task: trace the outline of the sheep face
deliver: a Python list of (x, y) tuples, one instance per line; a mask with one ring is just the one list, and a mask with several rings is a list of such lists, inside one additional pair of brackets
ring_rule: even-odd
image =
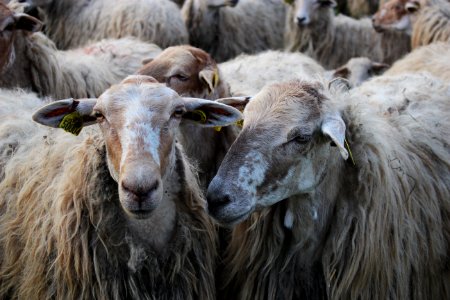
[(193, 97), (212, 99), (216, 99), (220, 91), (218, 91), (220, 82), (219, 73), (216, 62), (203, 50), (189, 46), (177, 46), (170, 47), (165, 50), (139, 70), (137, 74), (152, 76), (161, 83), (165, 83), (169, 87), (175, 90), (179, 95)]
[(345, 158), (347, 154), (344, 145), (345, 125), (338, 114), (326, 113), (324, 107), (327, 99), (323, 92), (323, 87), (318, 83), (308, 83), (300, 81), (294, 81), (287, 83), (268, 86), (250, 100), (244, 111), (244, 124), (243, 129), (225, 157), (216, 176), (209, 186), (207, 196), (209, 214), (224, 225), (232, 225), (245, 219), (255, 210), (269, 206), (294, 195), (311, 193), (323, 179), (332, 156), (338, 155), (336, 148), (330, 146), (330, 140), (336, 144)]
[(182, 98), (176, 92), (157, 82), (154, 78), (146, 76), (130, 76), (121, 83), (112, 87), (101, 95), (98, 99), (91, 99), (78, 101), (73, 99), (54, 102), (40, 109), (32, 118), (39, 123), (54, 127), (61, 127), (74, 132), (77, 126), (79, 132), (82, 126), (98, 123), (105, 141), (107, 157), (106, 161), (112, 178), (118, 183), (119, 199), (124, 211), (134, 218), (148, 218), (151, 214), (162, 202), (164, 187), (175, 166), (175, 148), (174, 135), (181, 121), (192, 121), (205, 126), (223, 126), (234, 122), (241, 117), (239, 111), (220, 103), (192, 98)]
[(21, 33), (18, 31), (27, 32), (35, 32), (40, 30), (42, 23), (38, 20), (28, 15), (21, 13), (15, 13), (10, 10), (5, 4), (0, 3), (0, 71), (3, 72), (9, 66), (14, 62), (15, 55), (14, 50), (14, 40), (17, 34)]
[(335, 7), (337, 3), (333, 0), (295, 0), (292, 4), (295, 12), (293, 21), (300, 27), (307, 26), (315, 22), (319, 18), (321, 13), (325, 13), (322, 11), (327, 11), (331, 7)]
[(387, 30), (392, 30), (403, 31), (411, 35), (412, 30), (412, 26), (411, 19), (413, 14), (418, 10), (420, 6), (419, 1), (415, 0), (392, 0), (385, 3), (377, 13), (373, 15), (372, 22), (373, 26), (376, 31), (381, 32)]
[(348, 80), (352, 87), (358, 86), (369, 79), (374, 76), (380, 75), (389, 68), (389, 64), (380, 63), (371, 61), (369, 58), (363, 57), (359, 57), (350, 59), (347, 64), (332, 71), (331, 78), (343, 78)]

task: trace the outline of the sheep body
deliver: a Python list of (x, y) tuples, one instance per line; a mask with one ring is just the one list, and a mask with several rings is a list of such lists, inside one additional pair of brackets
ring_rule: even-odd
[(214, 8), (208, 7), (206, 0), (186, 0), (182, 10), (183, 16), (188, 28), (190, 37), (190, 43), (195, 46), (201, 48), (211, 54), (214, 59), (219, 62), (225, 61), (242, 53), (254, 53), (270, 49), (280, 49), (283, 45), (283, 38), (285, 11), (285, 7), (281, 1), (273, 0), (240, 0), (236, 7), (218, 7)]
[(385, 74), (388, 75), (395, 75), (413, 72), (429, 72), (434, 76), (450, 82), (450, 60), (441, 58), (446, 57), (450, 57), (450, 43), (437, 42), (416, 49), (405, 57), (397, 61)]
[(39, 1), (29, 0), (32, 5), (35, 1), (43, 12), (47, 26), (46, 33), (55, 43), (59, 49), (65, 49), (74, 48), (86, 45), (88, 42), (97, 41), (108, 38), (121, 38), (133, 35), (143, 41), (154, 43), (163, 48), (173, 45), (188, 43), (188, 35), (186, 27), (183, 22), (179, 9), (176, 4), (168, 0), (144, 0), (116, 1), (112, 3), (106, 0), (101, 1), (77, 0), (52, 0), (40, 5)]
[(253, 55), (247, 55), (243, 54), (232, 60), (219, 64), (219, 67), (223, 75), (224, 81), (229, 84), (231, 96), (252, 96), (259, 92), (264, 86), (268, 84), (306, 76), (320, 76), (324, 73), (324, 69), (313, 59), (301, 53), (291, 53), (276, 51), (268, 51)]
[[(12, 154), (2, 158), (6, 171), (0, 186), (0, 230), (1, 234), (0, 243), (0, 297), (16, 299), (116, 299), (132, 298), (137, 299), (211, 299), (215, 298), (213, 271), (215, 248), (214, 228), (204, 210), (204, 202), (190, 167), (183, 155), (182, 149), (175, 145), (175, 171), (178, 176), (174, 180), (180, 189), (173, 191), (166, 187), (166, 193), (175, 197), (176, 213), (175, 230), (172, 238), (161, 252), (149, 245), (148, 236), (157, 235), (160, 228), (149, 222), (129, 219), (118, 201), (117, 183), (111, 178), (106, 161), (105, 143), (99, 129), (93, 126), (84, 129), (78, 138), (57, 129), (47, 129), (32, 123), (28, 108), (39, 103), (39, 99), (30, 102), (34, 95), (21, 96), (11, 99), (11, 92), (2, 93), (0, 99), (7, 98), (9, 102), (0, 102), (0, 115), (9, 114), (12, 106), (27, 112), (22, 115), (16, 114), (15, 118), (2, 119), (0, 123), (0, 136), (15, 135), (20, 142)], [(16, 128), (12, 133), (9, 128)]]
[[(239, 299), (292, 299), (296, 298), (315, 299), (425, 299), (447, 299), (450, 294), (450, 272), (448, 268), (450, 248), (450, 163), (449, 139), (450, 120), (447, 116), (450, 109), (450, 90), (448, 84), (428, 75), (412, 74), (394, 77), (380, 76), (347, 93), (325, 91), (325, 97), (320, 104), (324, 110), (339, 110), (346, 125), (346, 138), (355, 164), (350, 161), (344, 162), (336, 150), (335, 158), (329, 158), (325, 176), (311, 194), (291, 196), (253, 214), (234, 229), (223, 274), (224, 291)], [(308, 92), (290, 90), (302, 85), (310, 89), (313, 85), (305, 82), (291, 83), (266, 88), (269, 95), (304, 95)], [(239, 148), (241, 157), (245, 157), (247, 150), (238, 137), (228, 154)], [(221, 168), (231, 164), (230, 157), (226, 156)], [(265, 117), (265, 124), (270, 127), (270, 117)], [(267, 107), (278, 113), (283, 110)], [(271, 142), (264, 139), (263, 144)], [(249, 131), (244, 137), (250, 137)], [(286, 162), (276, 161), (280, 165)]]
[(116, 40), (105, 40), (81, 49), (62, 51), (57, 50), (54, 44), (44, 35), (40, 33), (30, 34), (19, 32), (14, 44), (15, 57), (0, 76), (0, 86), (7, 88), (19, 87), (33, 90), (41, 96), (51, 96), (55, 98), (66, 98), (73, 97), (78, 98), (97, 97), (111, 85), (118, 82), (122, 79), (138, 70), (144, 58), (155, 56), (161, 50), (155, 45), (142, 42), (133, 38), (127, 38)]

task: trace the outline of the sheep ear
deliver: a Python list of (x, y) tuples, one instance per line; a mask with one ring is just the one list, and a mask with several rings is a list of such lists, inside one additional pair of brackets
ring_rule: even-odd
[(62, 100), (53, 102), (44, 106), (35, 112), (32, 117), (34, 121), (43, 125), (56, 128), (61, 128), (68, 132), (78, 135), (83, 127), (91, 125), (95, 123), (96, 118), (92, 115), (93, 109), (98, 99), (83, 99), (79, 100), (69, 99)]
[(249, 97), (233, 97), (217, 99), (216, 102), (218, 102), (235, 108), (242, 112), (251, 99), (251, 97), (247, 96)]
[(385, 63), (372, 62), (371, 67), (371, 68), (375, 74), (379, 75), (380, 74), (386, 70), (390, 67), (390, 65)]
[(405, 10), (409, 13), (413, 13), (420, 9), (420, 5), (419, 1), (415, 0), (411, 0), (413, 1), (408, 1), (405, 5)]
[(242, 119), (243, 117), (241, 113), (236, 109), (230, 106), (223, 104), (219, 103), (215, 101), (193, 98), (183, 98), (185, 102), (186, 113), (183, 116), (183, 120), (196, 123), (202, 125), (200, 126), (208, 127), (225, 126), (230, 125)]
[(29, 15), (22, 13), (18, 13), (14, 14), (15, 25), (15, 29), (20, 30), (22, 30), (30, 32), (37, 32), (41, 30), (43, 25), (42, 22), (35, 18)]
[(199, 72), (199, 77), (200, 81), (204, 83), (207, 86), (209, 93), (212, 93), (218, 85), (220, 80), (219, 75), (217, 69), (212, 69), (214, 70), (208, 69), (203, 69), (203, 70)]
[(342, 66), (335, 70), (333, 74), (333, 78), (339, 78), (337, 77), (348, 79), (350, 74), (350, 70), (345, 66)]
[(341, 155), (346, 161), (349, 156), (348, 152), (345, 147), (344, 142), (345, 144), (345, 133), (346, 127), (344, 122), (342, 118), (339, 114), (332, 114), (325, 117), (321, 127), (322, 133), (330, 138), (336, 145), (339, 149)]
[(142, 65), (145, 65), (153, 61), (155, 59), (151, 57), (148, 58), (144, 58), (142, 61)]

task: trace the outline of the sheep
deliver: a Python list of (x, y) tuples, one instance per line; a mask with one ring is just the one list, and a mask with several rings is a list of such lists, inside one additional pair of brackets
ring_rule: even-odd
[(173, 45), (184, 44), (188, 42), (188, 33), (181, 16), (180, 10), (174, 2), (167, 0), (140, 0), (118, 1), (98, 0), (94, 1), (86, 0), (24, 0), (32, 8), (37, 6), (45, 17), (46, 33), (55, 43), (58, 49), (69, 49), (84, 46), (89, 42), (110, 38), (121, 38), (129, 36), (134, 36), (145, 42), (154, 43), (163, 48)]
[(281, 49), (283, 46), (283, 39), (285, 12), (285, 8), (281, 0), (186, 0), (183, 6), (182, 11), (183, 18), (189, 31), (190, 40), (190, 44), (209, 52), (216, 61), (222, 62), (234, 57), (242, 53), (255, 53), (269, 49)]
[[(202, 110), (206, 117), (199, 126), (225, 126), (241, 118), (240, 112), (233, 108), (211, 101), (193, 98), (183, 98), (151, 77), (135, 75), (110, 88), (97, 99), (69, 99), (53, 102), (38, 109), (33, 115), (34, 121), (50, 127), (60, 127), (75, 134), (81, 134), (78, 138), (56, 129), (36, 125), (6, 163), (4, 179), (0, 183), (0, 246), (2, 255), (0, 259), (0, 298), (20, 299), (215, 299), (214, 263), (216, 252), (215, 229), (204, 208), (205, 202), (182, 148), (173, 138), (180, 122), (201, 122), (193, 111)], [(0, 134), (9, 125), (1, 121)], [(15, 99), (15, 105), (20, 105), (20, 99)], [(82, 129), (94, 123), (99, 125)]]
[[(176, 46), (167, 48), (156, 57), (141, 68), (136, 74), (151, 76), (160, 82), (175, 90), (179, 95), (214, 100), (230, 96), (228, 84), (225, 81), (215, 61), (204, 51), (198, 48), (184, 45), (185, 46)], [(180, 127), (180, 132), (178, 138), (186, 152), (187, 156), (197, 165), (200, 185), (205, 191), (209, 183), (215, 175), (225, 154), (235, 139), (238, 133), (238, 128), (235, 126), (230, 126), (215, 130), (211, 128), (202, 128), (193, 124), (191, 125), (187, 124)]]
[(380, 0), (368, 0), (370, 1), (362, 0), (336, 0), (337, 4), (338, 11), (354, 18), (359, 18), (371, 15), (376, 12), (379, 6)]
[(289, 53), (277, 51), (268, 51), (253, 55), (241, 55), (232, 60), (219, 64), (219, 68), (222, 73), (222, 78), (229, 84), (231, 96), (251, 96), (256, 94), (267, 84), (278, 82), (305, 76), (308, 74), (313, 75), (322, 76), (325, 71), (315, 60), (301, 53)]
[(414, 50), (414, 51), (395, 63), (391, 68), (386, 71), (385, 75), (395, 75), (413, 72), (429, 72), (434, 76), (450, 82), (450, 60), (441, 58), (446, 57), (450, 57), (450, 43), (437, 42), (429, 45), (420, 47)]
[(355, 87), (360, 85), (369, 79), (374, 76), (381, 75), (385, 70), (389, 68), (389, 65), (382, 63), (374, 62), (369, 59), (365, 57), (351, 58), (346, 64), (336, 69), (325, 72), (324, 77), (330, 80), (330, 81), (335, 78), (342, 78), (347, 79), (351, 87)]
[[(338, 79), (328, 85), (316, 80), (305, 79), (270, 85), (251, 99), (245, 108), (243, 129), (224, 159), (218, 173), (209, 186), (207, 196), (209, 214), (223, 225), (234, 227), (222, 277), (224, 299), (448, 299), (450, 295), (450, 154), (449, 84), (431, 76), (409, 74), (395, 77), (380, 76), (348, 92)], [(365, 93), (365, 87), (371, 87), (371, 93)]]
[(291, 4), (287, 13), (285, 37), (285, 48), (289, 51), (300, 51), (305, 53), (315, 59), (327, 69), (331, 69), (336, 68), (344, 64), (351, 58), (362, 56), (370, 58), (372, 60), (387, 63), (391, 63), (409, 51), (408, 37), (399, 39), (398, 33), (394, 36), (383, 36), (376, 33), (372, 27), (369, 19), (356, 20), (343, 15), (334, 16), (332, 9), (335, 5), (335, 0), (323, 0), (319, 1), (309, 0), (294, 0)]
[(141, 65), (142, 58), (153, 57), (160, 52), (160, 48), (153, 44), (144, 43), (132, 38), (126, 38), (118, 40), (105, 40), (81, 49), (65, 51), (58, 51), (53, 43), (44, 35), (38, 32), (42, 24), (38, 20), (25, 14), (13, 12), (0, 3), (0, 18), (4, 24), (0, 30), (3, 37), (0, 41), (0, 48), (5, 50), (0, 54), (0, 86), (4, 88), (11, 88), (18, 87), (30, 89), (42, 96), (52, 96), (56, 98), (81, 97), (97, 97), (113, 83), (117, 83), (128, 75), (135, 73)]
[(450, 3), (446, 0), (391, 0), (383, 5), (373, 18), (373, 25), (378, 31), (393, 30), (402, 31), (411, 36), (410, 41), (413, 49), (423, 45), (427, 45), (434, 42), (441, 41), (450, 41)]

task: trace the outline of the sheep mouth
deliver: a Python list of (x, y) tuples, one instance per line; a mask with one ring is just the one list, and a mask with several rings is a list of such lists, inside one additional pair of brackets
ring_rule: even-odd
[(238, 224), (244, 221), (249, 217), (252, 212), (252, 210), (250, 210), (246, 212), (238, 215), (225, 215), (218, 217), (220, 216), (213, 216), (214, 219), (221, 225), (225, 227), (233, 227)]
[(137, 210), (131, 210), (125, 209), (126, 213), (130, 216), (136, 219), (145, 219), (149, 218), (153, 211), (154, 210), (147, 210), (143, 209)]

